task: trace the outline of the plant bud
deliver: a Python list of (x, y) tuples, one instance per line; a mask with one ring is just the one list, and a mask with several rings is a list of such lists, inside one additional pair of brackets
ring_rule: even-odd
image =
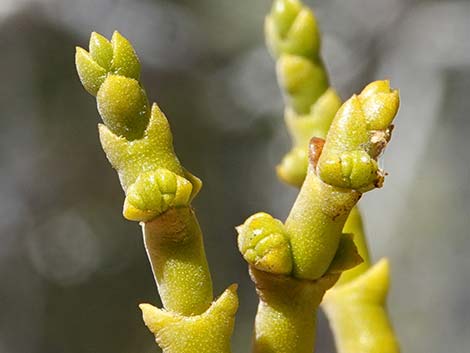
[(284, 225), (280, 221), (265, 213), (257, 213), (246, 220), (242, 226), (237, 227), (239, 250), (247, 261), (258, 269), (267, 272), (279, 274), (289, 274), (292, 270), (292, 259), (288, 237), (284, 229)]
[(144, 91), (136, 80), (121, 76), (113, 75), (109, 75), (104, 82), (98, 92), (97, 99), (98, 110), (104, 122), (112, 132), (120, 136), (124, 136), (129, 140), (133, 140), (142, 136), (149, 121), (149, 110), (147, 98)]

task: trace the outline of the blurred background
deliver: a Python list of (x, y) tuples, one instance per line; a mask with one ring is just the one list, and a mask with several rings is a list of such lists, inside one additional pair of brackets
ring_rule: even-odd
[[(241, 302), (233, 341), (234, 353), (248, 352), (257, 299), (244, 262), (237, 251), (234, 227), (256, 211), (265, 210), (282, 219), (287, 215), (297, 191), (278, 182), (273, 169), (290, 144), (283, 124), (283, 103), (276, 83), (274, 65), (264, 46), (263, 19), (271, 5), (271, 0), (0, 0), (0, 303), (0, 353), (158, 353), (153, 338), (142, 323), (138, 302), (159, 302), (137, 224), (125, 221), (121, 215), (123, 195), (116, 177), (99, 145), (96, 126), (99, 121), (94, 99), (82, 89), (74, 68), (75, 45), (85, 46), (93, 29), (109, 37), (115, 28), (132, 41), (143, 63), (143, 81), (150, 99), (158, 102), (171, 121), (178, 155), (188, 169), (203, 179), (205, 186), (195, 204), (203, 230), (217, 296), (231, 282), (238, 282)], [(469, 352), (470, 346), (470, 152), (470, 1), (366, 0), (319, 0), (306, 2), (315, 9), (324, 34), (324, 56), (334, 85), (345, 99), (374, 79), (391, 78), (393, 86), (401, 89), (402, 104), (392, 142), (382, 162), (389, 174), (383, 189), (366, 195), (362, 201), (373, 258), (390, 257), (394, 277), (388, 305), (405, 353)], [(317, 352), (332, 353), (335, 349), (326, 321), (320, 316)]]

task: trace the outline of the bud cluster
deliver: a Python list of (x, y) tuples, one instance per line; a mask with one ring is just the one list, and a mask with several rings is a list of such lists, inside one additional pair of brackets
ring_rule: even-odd
[(384, 172), (378, 166), (377, 159), (389, 141), (393, 127), (391, 124), (399, 108), (399, 98), (398, 91), (391, 89), (388, 81), (375, 81), (367, 86), (359, 95), (355, 95), (344, 104), (338, 112), (331, 126), (315, 171), (325, 183), (338, 187), (357, 190), (364, 192), (383, 185)]
[(111, 41), (94, 32), (90, 37), (89, 52), (78, 46), (76, 52), (76, 66), (81, 81), (85, 89), (91, 94), (97, 97), (98, 110), (104, 122), (115, 134), (126, 137), (129, 141), (140, 138), (143, 134), (148, 124), (150, 111), (146, 94), (138, 82), (140, 74), (140, 64), (132, 45), (122, 36), (118, 32), (114, 32)]

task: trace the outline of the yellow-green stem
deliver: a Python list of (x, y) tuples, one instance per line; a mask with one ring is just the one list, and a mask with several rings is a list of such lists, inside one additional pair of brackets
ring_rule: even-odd
[(260, 300), (256, 317), (255, 324), (253, 353), (309, 353), (313, 352), (315, 341), (316, 310), (323, 297), (325, 290), (337, 280), (337, 275), (330, 275), (318, 281), (301, 280), (286, 276), (270, 274), (250, 267), (250, 274), (255, 283)]
[(389, 284), (389, 268), (387, 260), (381, 260), (367, 271), (349, 282), (331, 290), (326, 294), (322, 306), (326, 313), (333, 331), (338, 353), (400, 353), (399, 345), (394, 333), (386, 308), (386, 300)]
[(145, 245), (158, 288), (159, 293), (165, 309), (186, 316), (197, 315), (202, 313), (208, 309), (213, 299), (212, 283), (204, 250), (201, 230), (194, 213), (189, 206), (169, 210), (150, 222), (142, 223)]
[(205, 312), (199, 315), (189, 316), (183, 316), (163, 309), (159, 309), (149, 304), (140, 304), (145, 324), (154, 335), (157, 343), (162, 349), (164, 353), (231, 353), (230, 340), (233, 331), (235, 315), (238, 307), (238, 300), (236, 292), (238, 285), (231, 285), (224, 292)]
[(173, 139), (168, 120), (156, 104), (149, 104), (145, 91), (138, 81), (140, 76), (140, 65), (133, 46), (116, 31), (110, 41), (95, 32), (90, 37), (89, 52), (79, 47), (76, 52), (76, 63), (81, 82), (87, 91), (97, 98), (98, 110), (104, 123), (99, 125), (100, 139), (107, 158), (118, 173), (125, 195), (123, 214), (126, 219), (141, 222), (145, 244), (164, 307), (160, 309), (148, 304), (140, 304), (144, 321), (165, 353), (230, 353), (230, 339), (238, 306), (236, 285), (231, 286), (213, 303), (212, 284), (204, 251), (201, 231), (190, 205), (202, 186), (201, 181), (183, 168), (173, 149)]
[[(305, 278), (314, 278), (323, 273), (337, 246), (340, 232), (353, 234), (355, 243), (364, 262), (355, 268), (344, 272), (335, 287), (328, 292), (325, 308), (331, 323), (339, 353), (398, 353), (398, 347), (384, 305), (387, 289), (383, 283), (388, 282), (388, 272), (371, 267), (361, 216), (357, 208), (350, 209), (337, 208), (341, 213), (340, 220), (332, 223), (318, 205), (324, 197), (320, 192), (317, 203), (308, 193), (323, 191), (322, 183), (308, 169), (308, 147), (310, 138), (315, 137), (325, 138), (334, 115), (340, 106), (340, 99), (331, 88), (325, 92), (328, 87), (328, 77), (321, 59), (320, 48), (321, 38), (313, 12), (299, 0), (275, 0), (271, 11), (266, 20), (266, 37), (268, 48), (277, 62), (277, 76), (286, 103), (285, 118), (287, 127), (292, 139), (293, 147), (277, 168), (278, 175), (284, 182), (302, 188), (285, 226), (289, 234), (293, 260), (294, 276)], [(344, 133), (335, 134), (341, 142), (348, 141), (347, 148), (338, 144), (342, 151), (353, 151), (350, 155), (337, 153), (333, 145), (337, 143), (333, 135), (327, 147), (332, 155), (325, 154), (317, 171), (324, 182), (343, 188), (367, 191), (374, 187), (381, 186), (382, 176), (380, 172), (370, 179), (377, 166), (373, 160), (378, 156), (373, 150), (381, 150), (390, 137), (391, 128), (387, 129), (388, 111), (381, 111), (381, 119), (374, 120), (379, 124), (381, 142), (366, 150), (367, 154), (355, 150), (368, 146), (367, 137), (378, 125), (361, 122), (361, 112), (371, 117), (380, 110), (380, 106), (368, 99), (369, 91), (376, 95), (394, 116), (398, 104), (397, 92), (388, 95), (388, 84), (384, 82), (370, 86), (364, 93), (362, 101), (352, 101), (359, 109), (352, 109), (359, 113), (354, 119), (338, 120), (339, 124), (333, 129)], [(382, 297), (373, 296), (381, 282)], [(265, 312), (276, 312), (266, 310), (261, 301), (259, 315)], [(352, 174), (351, 166), (365, 164)], [(314, 259), (316, 253), (324, 253), (320, 259)], [(351, 134), (346, 140), (342, 139), (349, 130)], [(264, 314), (267, 318), (264, 324), (269, 326), (269, 316)], [(379, 91), (387, 93), (385, 98)], [(373, 109), (367, 108), (371, 102)], [(354, 147), (355, 140), (360, 141)], [(314, 208), (310, 214), (309, 207)], [(274, 330), (274, 324), (269, 329)]]
[(323, 183), (313, 171), (309, 171), (296, 201), (285, 223), (285, 227), (290, 235), (290, 241), (294, 262), (293, 275), (298, 278), (314, 280), (322, 276), (328, 268), (337, 250), (342, 230), (349, 212), (359, 199), (361, 194), (355, 190), (337, 188)]
[(351, 211), (347, 219), (343, 229), (343, 233), (348, 234), (352, 234), (354, 242), (363, 261), (361, 264), (351, 269), (344, 272), (343, 273), (338, 281), (335, 286), (339, 286), (352, 280), (368, 270), (371, 265), (369, 252), (368, 248), (367, 241), (364, 230), (361, 212), (356, 205)]

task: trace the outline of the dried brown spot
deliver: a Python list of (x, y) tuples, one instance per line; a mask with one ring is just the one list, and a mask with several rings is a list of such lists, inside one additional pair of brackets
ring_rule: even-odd
[(384, 183), (385, 176), (386, 176), (389, 174), (384, 171), (380, 169), (379, 169), (377, 173), (377, 178), (374, 183), (374, 186), (377, 188), (382, 188)]
[(309, 159), (314, 168), (316, 168), (317, 164), (322, 152), (325, 142), (324, 138), (314, 137), (310, 140), (309, 149)]
[(383, 151), (386, 147), (391, 138), (392, 132), (394, 128), (394, 125), (390, 125), (387, 129), (383, 130), (374, 130), (370, 131), (370, 153), (372, 158), (377, 159), (381, 155)]

